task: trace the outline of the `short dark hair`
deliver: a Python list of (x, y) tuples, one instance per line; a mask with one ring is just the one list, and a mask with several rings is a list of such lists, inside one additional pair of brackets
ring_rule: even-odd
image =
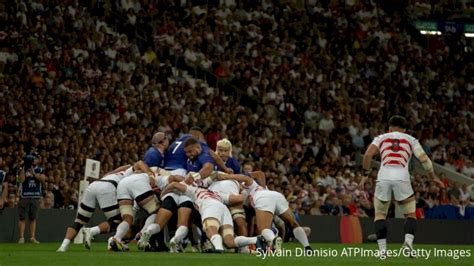
[(407, 121), (406, 120), (403, 116), (397, 115), (395, 115), (391, 117), (389, 121), (389, 126), (392, 127), (396, 127), (404, 129), (406, 128)]
[(202, 130), (203, 129), (197, 126), (193, 126), (189, 131), (197, 131), (203, 133), (205, 132)]
[(199, 142), (196, 138), (192, 137), (188, 139), (184, 142), (184, 148), (186, 148), (192, 145), (198, 144)]

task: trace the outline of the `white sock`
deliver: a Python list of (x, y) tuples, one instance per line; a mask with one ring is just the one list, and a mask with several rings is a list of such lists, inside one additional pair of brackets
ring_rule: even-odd
[(305, 247), (309, 246), (309, 242), (306, 234), (303, 228), (301, 227), (297, 227), (293, 229), (293, 233), (296, 239)]
[(154, 223), (155, 223), (156, 218), (156, 214), (151, 214), (153, 215), (149, 215), (146, 220), (144, 225), (140, 232), (143, 233), (148, 227), (150, 225)]
[(386, 249), (386, 239), (378, 239), (377, 241), (379, 248), (380, 251), (385, 251)]
[(129, 224), (125, 221), (123, 221), (118, 225), (117, 230), (115, 236), (114, 236), (118, 241), (122, 241), (122, 239), (128, 231), (129, 229)]
[(247, 246), (251, 244), (256, 244), (257, 240), (257, 237), (251, 237), (237, 236), (236, 238), (235, 236), (234, 242), (236, 247), (242, 247)]
[(146, 232), (150, 234), (151, 235), (153, 235), (159, 233), (161, 230), (160, 225), (155, 223), (151, 224), (150, 224), (145, 231)]
[(216, 250), (224, 250), (223, 243), (223, 241), (222, 237), (218, 234), (216, 234), (212, 236), (211, 239), (210, 239)]
[(66, 248), (66, 250), (69, 246), (71, 242), (72, 241), (68, 239), (64, 239), (61, 245), (61, 247)]
[(96, 235), (100, 234), (100, 228), (97, 226), (93, 226), (95, 227), (90, 228), (90, 232), (92, 237)]
[(410, 234), (405, 234), (405, 242), (411, 246), (413, 245), (414, 237), (414, 235)]
[(264, 229), (261, 234), (264, 238), (267, 241), (265, 242), (271, 243), (276, 236), (275, 235), (273, 231), (269, 229)]
[(187, 236), (188, 232), (188, 228), (189, 227), (181, 225), (183, 226), (179, 226), (175, 233), (174, 239), (176, 243), (181, 243), (182, 240)]

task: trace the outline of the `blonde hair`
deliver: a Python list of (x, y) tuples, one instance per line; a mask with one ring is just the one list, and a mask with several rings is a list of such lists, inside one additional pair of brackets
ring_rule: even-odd
[(229, 157), (232, 157), (232, 143), (226, 138), (219, 140), (217, 143), (216, 147), (221, 147), (230, 149), (229, 150)]

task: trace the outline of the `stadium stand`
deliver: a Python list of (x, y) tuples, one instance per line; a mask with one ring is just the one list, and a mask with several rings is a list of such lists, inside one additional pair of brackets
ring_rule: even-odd
[[(16, 174), (25, 153), (39, 151), (47, 176), (42, 204), (43, 208), (73, 208), (77, 205), (78, 183), (82, 177), (85, 158), (101, 160), (104, 173), (126, 163), (138, 160), (144, 153), (154, 132), (160, 129), (174, 138), (196, 124), (207, 130), (208, 139), (228, 137), (234, 144), (234, 155), (242, 162), (249, 161), (267, 174), (269, 188), (282, 192), (301, 214), (340, 215), (348, 213), (364, 216), (374, 215), (370, 200), (373, 194), (374, 178), (368, 182), (364, 191), (356, 190), (362, 172), (355, 165), (355, 153), (365, 148), (375, 136), (385, 131), (388, 117), (395, 113), (405, 114), (409, 119), (413, 135), (417, 136), (434, 161), (474, 178), (472, 108), (474, 81), (469, 50), (449, 47), (432, 51), (416, 43), (404, 29), (399, 15), (386, 12), (379, 6), (363, 1), (274, 1), (159, 1), (155, 4), (134, 0), (112, 1), (35, 1), (0, 5), (0, 37), (2, 41), (0, 56), (0, 83), (2, 87), (0, 101), (0, 168), (6, 171), (9, 184), (9, 207), (17, 203)], [(473, 217), (470, 198), (460, 197), (470, 192), (447, 180), (448, 188), (443, 190), (423, 176), (415, 176), (414, 185), (425, 218)]]

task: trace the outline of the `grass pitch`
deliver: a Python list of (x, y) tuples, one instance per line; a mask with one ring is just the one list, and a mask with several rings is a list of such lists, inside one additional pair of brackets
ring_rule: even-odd
[[(0, 266), (25, 265), (31, 266), (42, 265), (48, 266), (61, 265), (95, 266), (144, 265), (190, 265), (194, 266), (203, 265), (219, 265), (228, 266), (237, 265), (241, 266), (262, 265), (282, 266), (309, 265), (349, 265), (353, 266), (360, 265), (366, 266), (371, 265), (428, 265), (432, 266), (463, 265), (474, 266), (474, 246), (424, 245), (416, 245), (415, 248), (419, 250), (419, 257), (414, 259), (401, 254), (397, 254), (384, 260), (372, 256), (376, 248), (375, 244), (352, 245), (332, 244), (312, 244), (315, 252), (302, 257), (300, 245), (292, 243), (284, 243), (282, 253), (272, 254), (264, 258), (263, 254), (255, 255), (230, 253), (216, 254), (191, 253), (188, 248), (187, 253), (179, 254), (147, 252), (138, 251), (136, 245), (131, 244), (131, 252), (119, 253), (106, 251), (106, 244), (94, 242), (91, 251), (86, 250), (82, 245), (71, 245), (69, 251), (65, 253), (55, 253), (61, 243), (23, 244), (0, 244)], [(399, 251), (400, 244), (390, 244), (388, 248), (395, 253)]]

